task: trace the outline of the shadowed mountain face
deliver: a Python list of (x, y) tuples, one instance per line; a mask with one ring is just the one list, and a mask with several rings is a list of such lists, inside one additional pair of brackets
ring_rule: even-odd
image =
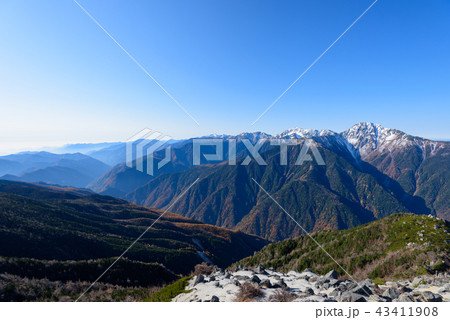
[[(185, 216), (208, 223), (240, 230), (259, 235), (271, 240), (279, 240), (300, 234), (296, 224), (263, 192), (252, 179), (260, 183), (306, 230), (339, 229), (351, 227), (398, 212), (431, 213), (449, 220), (450, 178), (450, 150), (448, 142), (437, 142), (410, 136), (398, 130), (384, 128), (370, 123), (361, 123), (340, 134), (328, 131), (292, 129), (270, 139), (294, 139), (300, 143), (306, 138), (314, 140), (325, 162), (325, 166), (320, 166), (314, 161), (298, 166), (294, 164), (300, 152), (300, 146), (289, 147), (288, 166), (281, 165), (279, 148), (266, 145), (261, 153), (268, 166), (259, 166), (254, 160), (247, 165), (230, 166), (226, 163), (211, 163), (173, 172), (169, 170), (154, 177), (147, 176), (147, 182), (142, 185), (130, 183), (127, 187), (128, 194), (116, 194), (130, 201), (143, 205), (165, 208), (170, 200), (197, 178), (201, 179), (188, 193), (187, 197), (176, 204), (171, 210)], [(122, 178), (130, 176), (132, 168), (122, 171)], [(179, 153), (186, 154), (186, 150), (180, 149)], [(112, 175), (111, 180), (118, 176)], [(120, 183), (115, 185), (120, 189)], [(104, 185), (106, 191), (108, 183)]]
[[(0, 237), (1, 241), (0, 256), (44, 260), (75, 260), (106, 259), (119, 256), (149, 226), (164, 212), (159, 210), (141, 207), (123, 200), (91, 193), (82, 190), (40, 186), (18, 182), (0, 181)], [(195, 265), (203, 261), (202, 255), (222, 267), (251, 254), (265, 245), (267, 241), (257, 237), (204, 224), (167, 212), (126, 254), (127, 259), (144, 263), (159, 263), (172, 272), (185, 274), (190, 272)]]

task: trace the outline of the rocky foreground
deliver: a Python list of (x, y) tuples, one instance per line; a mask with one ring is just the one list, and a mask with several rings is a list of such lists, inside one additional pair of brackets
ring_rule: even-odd
[[(405, 302), (417, 302), (424, 301), (433, 302), (450, 301), (450, 274), (446, 273), (430, 276), (419, 276), (410, 281), (389, 281), (382, 285), (378, 285), (369, 279), (359, 282), (348, 280), (339, 280), (337, 272), (333, 270), (326, 274), (321, 276), (308, 269), (300, 273), (292, 271), (286, 274), (259, 266), (253, 270), (240, 267), (236, 272), (223, 271), (219, 269), (208, 275), (198, 275), (193, 277), (186, 288), (187, 293), (183, 293), (175, 297), (172, 301), (187, 302), (220, 302), (243, 301), (287, 301), (310, 302), (364, 302), (369, 301), (388, 302), (392, 301)], [(252, 294), (242, 294), (248, 288), (252, 289)]]

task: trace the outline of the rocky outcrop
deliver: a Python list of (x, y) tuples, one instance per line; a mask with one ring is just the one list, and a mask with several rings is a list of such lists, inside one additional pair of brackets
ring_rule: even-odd
[(210, 275), (198, 276), (190, 281), (185, 293), (178, 295), (172, 301), (193, 302), (225, 302), (235, 301), (236, 295), (244, 282), (249, 282), (259, 286), (263, 291), (263, 295), (255, 299), (255, 301), (278, 301), (274, 298), (282, 292), (289, 294), (294, 298), (290, 300), (301, 302), (366, 302), (370, 301), (385, 302), (397, 301), (402, 302), (431, 302), (450, 301), (450, 274), (446, 273), (430, 276), (423, 276), (403, 281), (389, 281), (382, 285), (377, 285), (370, 278), (359, 282), (349, 279), (339, 281), (337, 272), (333, 270), (322, 276), (308, 269), (302, 272), (291, 271), (286, 274), (259, 266), (253, 270), (241, 267), (234, 272), (218, 270)]

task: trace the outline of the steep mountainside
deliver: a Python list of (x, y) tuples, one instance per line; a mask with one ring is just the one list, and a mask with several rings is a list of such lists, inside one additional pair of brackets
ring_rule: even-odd
[(343, 136), (350, 142), (359, 153), (361, 160), (373, 166), (378, 170), (398, 182), (405, 192), (411, 195), (417, 196), (425, 200), (427, 206), (433, 213), (450, 220), (450, 144), (446, 142), (438, 142), (411, 136), (394, 129), (389, 129), (370, 123), (361, 123), (344, 132)]
[[(332, 231), (321, 231), (310, 234), (339, 264), (355, 278), (361, 280), (368, 278), (375, 279), (379, 278), (390, 279), (410, 279), (418, 275), (433, 273), (437, 271), (448, 271), (450, 267), (450, 223), (430, 216), (406, 214), (397, 214), (352, 229)], [(270, 244), (254, 255), (237, 262), (234, 266), (242, 265), (247, 267), (261, 264), (267, 267), (272, 267), (279, 271), (287, 272), (292, 270), (301, 272), (306, 268), (310, 268), (319, 273), (323, 274), (333, 269), (337, 270), (340, 275), (346, 275), (327, 254), (307, 235), (303, 235), (298, 238), (287, 240), (274, 244)]]
[[(168, 201), (199, 176), (200, 182), (189, 191), (189, 196), (175, 205), (172, 210), (182, 215), (212, 224), (238, 229), (274, 240), (279, 240), (299, 234), (294, 222), (282, 214), (278, 206), (263, 193), (252, 179), (256, 180), (286, 208), (307, 230), (338, 229), (351, 227), (398, 212), (430, 213), (448, 219), (450, 207), (450, 144), (446, 142), (437, 142), (411, 136), (394, 129), (389, 129), (370, 123), (361, 123), (340, 134), (326, 130), (308, 130), (293, 128), (273, 137), (263, 136), (272, 139), (290, 139), (302, 143), (306, 137), (315, 141), (326, 165), (321, 167), (315, 162), (305, 162), (302, 166), (293, 165), (300, 152), (300, 146), (290, 147), (287, 166), (280, 165), (279, 147), (271, 147), (267, 142), (260, 152), (268, 165), (259, 167), (254, 160), (247, 166), (230, 166), (226, 163), (206, 164), (178, 172), (167, 172), (158, 176), (148, 178), (148, 183), (122, 197), (138, 204), (163, 208), (168, 205)], [(241, 160), (246, 153), (241, 150), (239, 154)]]
[[(119, 256), (138, 236), (162, 214), (160, 210), (141, 207), (122, 200), (81, 191), (50, 188), (10, 181), (0, 181), (0, 237), (1, 241), (0, 256), (44, 260), (75, 260), (106, 259)], [(125, 254), (128, 259), (145, 263), (158, 263), (176, 273), (188, 273), (205, 258), (223, 267), (254, 252), (268, 243), (260, 238), (204, 224), (168, 212)], [(98, 274), (80, 280), (88, 280)]]
[(128, 200), (145, 205), (163, 208), (168, 205), (171, 197), (177, 194), (199, 176), (200, 181), (188, 192), (188, 196), (177, 203), (172, 210), (185, 216), (216, 225), (228, 227), (263, 236), (271, 240), (279, 240), (298, 235), (300, 231), (292, 220), (282, 212), (279, 208), (257, 185), (252, 179), (259, 183), (303, 226), (309, 230), (338, 229), (351, 227), (398, 212), (428, 210), (419, 199), (409, 196), (393, 182), (389, 185), (385, 183), (389, 178), (381, 174), (377, 176), (365, 172), (350, 158), (346, 158), (324, 147), (318, 147), (327, 166), (321, 166), (314, 162), (308, 162), (302, 165), (294, 165), (300, 151), (301, 146), (295, 146), (288, 154), (288, 166), (279, 166), (279, 152), (273, 148), (262, 155), (267, 162), (267, 166), (259, 166), (255, 161), (246, 166), (232, 166), (221, 164), (205, 167), (196, 167), (180, 173), (162, 175), (127, 196)]

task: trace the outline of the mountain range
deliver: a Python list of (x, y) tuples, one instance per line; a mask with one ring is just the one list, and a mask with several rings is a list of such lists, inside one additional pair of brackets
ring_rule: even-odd
[[(171, 161), (152, 176), (129, 167), (124, 163), (125, 143), (67, 146), (59, 151), (78, 150), (86, 153), (52, 155), (48, 153), (29, 153), (0, 157), (0, 173), (7, 180), (37, 181), (64, 186), (85, 187), (101, 194), (117, 197), (144, 206), (164, 209), (198, 177), (200, 181), (190, 189), (187, 195), (170, 209), (183, 216), (213, 225), (239, 230), (275, 241), (299, 235), (300, 231), (292, 220), (257, 186), (256, 181), (287, 210), (295, 220), (309, 231), (349, 228), (396, 213), (405, 212), (434, 215), (449, 220), (450, 216), (450, 169), (450, 142), (434, 141), (409, 135), (401, 131), (366, 122), (362, 122), (340, 133), (329, 130), (308, 130), (295, 127), (274, 136), (261, 132), (233, 135), (211, 135), (203, 138), (224, 139), (224, 160), (219, 161), (202, 158), (201, 165), (193, 165), (193, 139), (170, 141)], [(325, 163), (324, 167), (315, 161), (307, 161), (300, 165), (294, 165), (305, 140), (313, 141)], [(247, 165), (241, 165), (244, 158), (250, 155), (244, 143), (245, 138), (254, 144), (261, 139), (266, 139), (259, 152), (268, 165), (259, 165), (253, 160)], [(288, 148), (287, 165), (280, 165), (280, 148), (269, 143), (280, 139), (287, 139), (297, 144)], [(233, 166), (227, 163), (229, 141), (234, 139), (236, 143), (237, 165)], [(166, 150), (162, 148), (153, 154), (156, 159), (164, 157)], [(201, 148), (204, 153), (214, 153), (214, 146)], [(41, 157), (56, 159), (42, 164)], [(27, 158), (37, 158), (31, 162)]]
[[(162, 208), (167, 207), (171, 199), (180, 193), (196, 178), (201, 179), (172, 210), (184, 216), (215, 225), (240, 230), (276, 241), (300, 234), (296, 225), (257, 185), (252, 179), (261, 184), (295, 219), (309, 231), (327, 229), (342, 229), (352, 227), (399, 212), (409, 212), (434, 215), (450, 220), (449, 200), (450, 196), (450, 142), (434, 141), (412, 136), (398, 130), (385, 128), (377, 124), (362, 122), (339, 134), (329, 130), (309, 130), (294, 128), (273, 136), (262, 133), (247, 133), (236, 136), (220, 136), (224, 139), (237, 139), (238, 166), (231, 166), (225, 161), (203, 161), (201, 166), (192, 166), (192, 144), (189, 140), (173, 145), (171, 152), (173, 161), (152, 177), (120, 164), (89, 185), (95, 191), (120, 197), (141, 205)], [(280, 165), (280, 149), (267, 143), (259, 150), (268, 165), (262, 166), (253, 161), (248, 165), (238, 165), (248, 154), (242, 144), (242, 139), (249, 139), (254, 143), (261, 137), (269, 140), (290, 139), (300, 144), (289, 149), (287, 166)], [(325, 166), (318, 165), (315, 161), (307, 162), (300, 166), (294, 164), (300, 152), (302, 140), (313, 140), (325, 162)], [(224, 152), (226, 160), (228, 149), (225, 144)]]
[(79, 187), (85, 187), (93, 180), (105, 174), (110, 168), (110, 166), (98, 160), (86, 155), (80, 153), (60, 154), (56, 154), (43, 151), (39, 152), (26, 152), (0, 157), (0, 179), (30, 182), (41, 182), (57, 185)]

